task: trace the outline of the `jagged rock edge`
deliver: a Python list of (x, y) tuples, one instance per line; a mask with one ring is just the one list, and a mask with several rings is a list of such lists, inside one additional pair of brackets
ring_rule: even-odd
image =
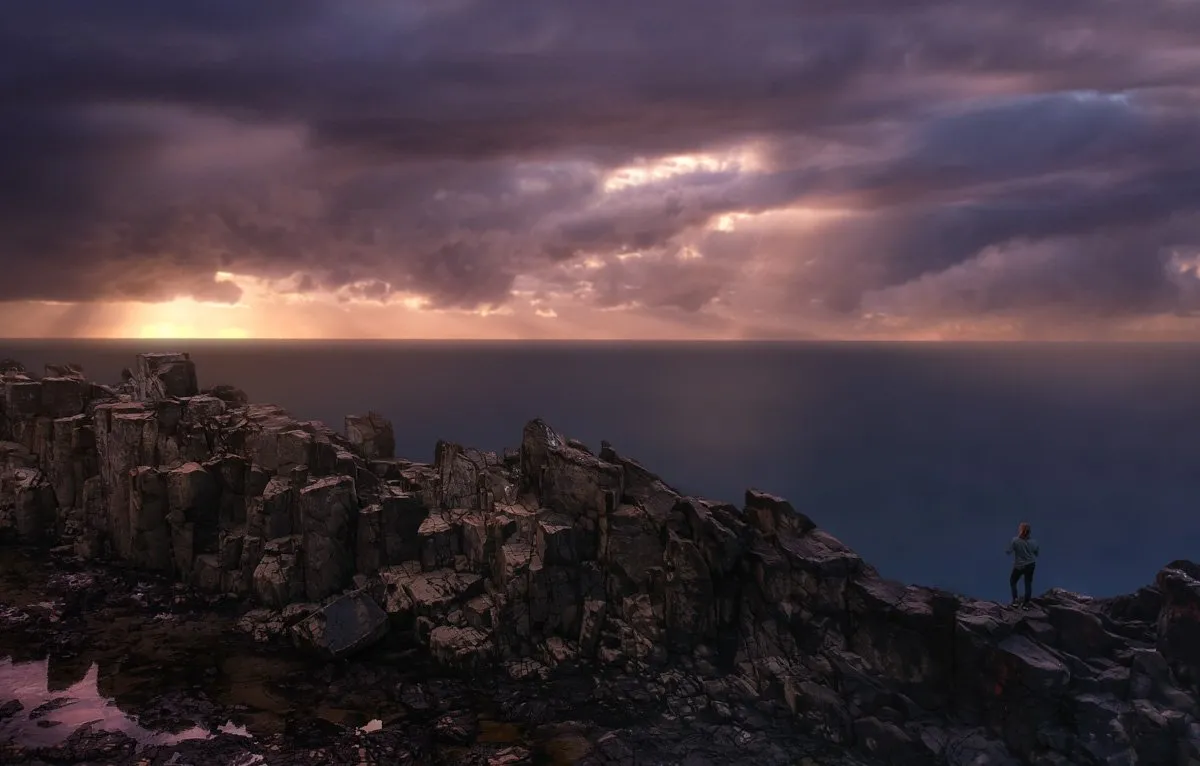
[(520, 449), (499, 455), (440, 441), (430, 464), (394, 458), (394, 426), (376, 412), (347, 418), (344, 434), (249, 399), (230, 385), (202, 394), (188, 354), (139, 354), (135, 368), (116, 387), (89, 383), (76, 365), (54, 366), (39, 380), (6, 363), (0, 414), (0, 540), (69, 549), (83, 559), (111, 561), (172, 576), (202, 590), (260, 602), (240, 623), (263, 641), (286, 637), (327, 657), (343, 657), (391, 634), (410, 636), (450, 668), (506, 668), (510, 675), (564, 672), (583, 664), (609, 672), (679, 678), (685, 715), (741, 716), (747, 726), (766, 710), (785, 716), (798, 728), (895, 762), (1108, 763), (1133, 756), (1140, 764), (1200, 762), (1196, 683), (1200, 675), (1200, 565), (1172, 561), (1147, 588), (1104, 601), (1052, 590), (1029, 615), (934, 589), (891, 583), (783, 499), (750, 489), (741, 508), (683, 495), (605, 442), (597, 455), (536, 419), (525, 426)]

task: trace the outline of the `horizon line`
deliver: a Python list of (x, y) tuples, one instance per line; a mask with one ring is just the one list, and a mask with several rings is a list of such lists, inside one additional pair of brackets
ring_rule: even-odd
[(228, 345), (244, 345), (263, 342), (280, 343), (346, 343), (545, 344), (595, 345), (608, 344), (722, 344), (726, 345), (749, 344), (844, 344), (848, 345), (885, 344), (910, 345), (1074, 345), (1200, 345), (1200, 339), (1102, 339), (1088, 338), (1068, 339), (972, 338), (937, 339), (925, 338), (579, 338), (443, 338), (421, 337), (395, 338), (335, 338), (247, 337), (238, 338), (220, 337), (143, 338), (135, 337), (86, 337), (55, 336), (51, 337), (0, 337), (0, 343), (40, 343), (51, 342), (120, 343), (153, 345), (165, 343), (212, 343)]

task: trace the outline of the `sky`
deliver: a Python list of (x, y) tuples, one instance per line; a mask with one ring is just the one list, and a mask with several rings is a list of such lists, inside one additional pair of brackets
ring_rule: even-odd
[(0, 33), (0, 334), (10, 337), (132, 337), (658, 339), (1200, 339), (1200, 3), (1184, 0), (619, 0), (170, 0), (8, 0)]

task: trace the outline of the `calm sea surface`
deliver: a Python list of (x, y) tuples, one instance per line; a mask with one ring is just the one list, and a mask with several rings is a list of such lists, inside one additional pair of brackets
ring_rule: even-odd
[(45, 362), (79, 362), (93, 378), (113, 382), (139, 351), (189, 351), (197, 364), (202, 386), (228, 382), (246, 389), (252, 400), (278, 402), (300, 417), (321, 419), (339, 428), (343, 415), (373, 408), (395, 422), (400, 455), (430, 461), (436, 439), (444, 438), (487, 449), (518, 445), (524, 421), (539, 416), (564, 433), (596, 447), (604, 438), (684, 491), (739, 503), (745, 486), (756, 486), (787, 497), (889, 576), (993, 598), (1006, 597), (1008, 564), (1002, 550), (1019, 521), (1029, 520), (1042, 547), (1037, 589), (1055, 585), (1099, 595), (1129, 591), (1149, 581), (1171, 559), (1200, 557), (1200, 345), (562, 344), (380, 342), (0, 341), (0, 357), (13, 356), (37, 372)]

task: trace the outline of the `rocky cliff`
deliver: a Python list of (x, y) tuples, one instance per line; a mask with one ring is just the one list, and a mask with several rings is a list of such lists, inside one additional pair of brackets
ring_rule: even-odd
[(439, 442), (431, 464), (395, 458), (392, 425), (376, 414), (347, 417), (343, 434), (270, 405), (252, 404), (232, 386), (199, 392), (194, 365), (186, 354), (143, 355), (115, 387), (88, 382), (76, 366), (53, 367), (38, 380), (7, 362), (0, 409), (0, 540), (51, 547), (180, 579), (201, 591), (235, 596), (248, 604), (240, 626), (263, 641), (290, 640), (330, 657), (341, 657), (384, 639), (417, 641), (448, 668), (522, 675), (590, 672), (641, 678), (678, 721), (733, 720), (744, 728), (784, 726), (827, 739), (884, 762), (971, 764), (1200, 764), (1200, 566), (1180, 560), (1161, 570), (1155, 583), (1128, 596), (1102, 600), (1051, 590), (1029, 612), (884, 579), (858, 556), (781, 498), (750, 489), (741, 507), (686, 496), (606, 443), (597, 454), (536, 420), (525, 426), (519, 449), (497, 454)]

